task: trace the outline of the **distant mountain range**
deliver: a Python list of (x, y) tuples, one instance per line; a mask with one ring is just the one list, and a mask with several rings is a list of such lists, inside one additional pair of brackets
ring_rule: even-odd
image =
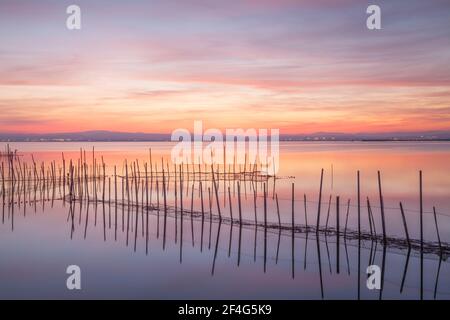
[[(82, 132), (60, 133), (37, 134), (21, 133), (0, 133), (0, 141), (5, 142), (23, 142), (28, 141), (32, 142), (45, 141), (140, 141), (170, 141), (171, 134), (147, 133), (142, 133), (138, 132), (134, 133), (126, 132), (102, 131), (86, 131)], [(280, 141), (428, 141), (439, 140), (450, 141), (450, 130), (446, 131), (405, 132), (373, 133), (344, 133), (320, 132), (309, 134), (284, 134), (280, 135)]]
[(107, 131), (85, 131), (83, 132), (59, 133), (36, 134), (20, 133), (0, 133), (0, 141), (30, 141), (34, 142), (41, 141), (170, 141), (170, 134), (138, 133), (121, 132)]
[(319, 140), (330, 141), (399, 141), (417, 141), (450, 140), (450, 130), (446, 131), (440, 131), (407, 132), (397, 132), (375, 133), (343, 133), (321, 132), (310, 134), (281, 135), (280, 140), (286, 141), (293, 140), (308, 141), (312, 140), (315, 141)]

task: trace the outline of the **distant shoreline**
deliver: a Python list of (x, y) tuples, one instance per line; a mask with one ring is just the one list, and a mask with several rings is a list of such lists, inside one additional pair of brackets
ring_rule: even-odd
[[(313, 143), (318, 142), (450, 142), (450, 139), (355, 139), (351, 140), (341, 139), (280, 139), (279, 142), (309, 142)], [(0, 138), (0, 143), (15, 143), (19, 142), (34, 143), (60, 143), (83, 142), (174, 142), (178, 141), (164, 140), (74, 140), (66, 139), (68, 140), (61, 139), (39, 140), (1, 140)], [(212, 142), (210, 141), (202, 141), (205, 143)]]
[[(161, 133), (125, 132), (96, 130), (98, 131), (69, 132), (53, 133), (10, 133), (0, 132), (0, 142), (170, 142), (172, 138), (172, 134)], [(300, 142), (314, 142), (353, 141), (364, 142), (425, 141), (450, 141), (450, 130), (434, 130), (436, 131), (408, 132), (381, 132), (373, 133), (363, 132), (353, 133), (331, 132), (318, 132), (302, 134), (301, 133), (295, 134), (281, 133), (277, 138), (283, 142), (295, 141)], [(204, 138), (202, 133), (201, 135), (190, 133), (190, 139), (195, 139), (200, 141)], [(234, 138), (241, 138), (248, 139), (246, 131), (235, 134)], [(270, 141), (271, 134), (267, 137)]]

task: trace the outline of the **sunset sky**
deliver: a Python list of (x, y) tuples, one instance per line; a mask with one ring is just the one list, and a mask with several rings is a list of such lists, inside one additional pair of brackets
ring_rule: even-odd
[[(94, 130), (132, 131), (169, 133), (178, 128), (192, 129), (194, 120), (203, 120), (205, 128), (279, 128), (281, 133), (417, 131), (422, 130), (450, 130), (450, 0), (365, 1), (361, 0), (238, 0), (121, 1), (0, 0), (0, 132), (17, 132), (34, 133)], [(82, 12), (82, 30), (72, 32), (66, 28), (66, 7), (72, 4), (80, 5)], [(378, 4), (382, 11), (382, 30), (367, 30), (366, 25), (366, 9), (369, 4)]]

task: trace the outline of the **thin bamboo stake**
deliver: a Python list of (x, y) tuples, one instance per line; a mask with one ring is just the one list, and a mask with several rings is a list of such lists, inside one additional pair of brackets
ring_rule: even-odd
[(229, 207), (230, 217), (232, 221), (233, 219), (232, 205), (231, 198), (230, 188), (228, 185), (228, 193), (229, 203)]
[(194, 248), (194, 231), (193, 214), (193, 208), (194, 190), (194, 183), (192, 184), (191, 197), (191, 205), (190, 209), (191, 227), (191, 231), (192, 245)]
[(319, 195), (318, 206), (317, 221), (316, 226), (316, 230), (317, 234), (319, 232), (320, 216), (321, 204), (322, 190), (323, 178), (323, 174), (324, 170), (322, 168), (321, 170), (320, 187)]
[(422, 172), (420, 169), (419, 174), (419, 182), (420, 212), (420, 299), (423, 300), (423, 288), (424, 290), (423, 281), (423, 273), (424, 269), (423, 260), (423, 207), (422, 186)]
[(276, 193), (275, 196), (277, 209), (278, 223), (279, 228), (281, 229), (281, 222), (280, 213), (279, 206), (278, 197)]
[(305, 224), (306, 230), (308, 233), (308, 226), (307, 211), (307, 203), (306, 194), (304, 194), (304, 208), (305, 220)]
[(384, 206), (382, 192), (381, 186), (381, 182), (380, 171), (378, 171), (378, 181), (379, 191), (380, 203), (382, 220), (383, 236), (383, 242), (386, 243), (386, 228), (385, 221)]
[(292, 278), (296, 277), (295, 276), (294, 255), (294, 247), (295, 243), (294, 232), (294, 224), (295, 226), (294, 217), (294, 183), (292, 183), (291, 199), (292, 211), (292, 227), (291, 246), (292, 264)]
[(219, 220), (221, 220), (222, 219), (220, 207), (218, 195), (217, 185), (216, 183), (215, 176), (214, 172), (213, 165), (211, 165), (211, 169), (212, 173), (213, 183), (215, 194), (217, 207), (219, 216)]
[(408, 247), (411, 247), (410, 239), (408, 230), (405, 216), (403, 206), (401, 201), (400, 203), (400, 207), (402, 219), (404, 228), (407, 241), (408, 245)]
[(238, 203), (239, 221), (241, 227), (242, 225), (242, 221), (241, 198), (241, 188), (239, 180), (237, 185), (238, 189)]
[(340, 247), (340, 215), (339, 211), (340, 207), (339, 202), (340, 202), (340, 198), (338, 195), (336, 198), (336, 234), (337, 238), (336, 245), (336, 253), (337, 257), (336, 262), (336, 271), (338, 275), (340, 271), (340, 261), (339, 257), (340, 257), (339, 253)]
[(438, 224), (437, 220), (436, 211), (435, 207), (433, 205), (433, 212), (435, 223), (437, 235), (439, 247), (440, 252), (442, 255), (442, 249), (441, 240), (439, 232)]
[(349, 213), (350, 203), (350, 199), (348, 199), (347, 206), (346, 219), (344, 231), (344, 240), (346, 237), (348, 222)]
[(257, 198), (256, 191), (257, 190), (253, 190), (254, 196), (254, 211), (255, 225), (257, 225), (257, 201), (256, 196)]

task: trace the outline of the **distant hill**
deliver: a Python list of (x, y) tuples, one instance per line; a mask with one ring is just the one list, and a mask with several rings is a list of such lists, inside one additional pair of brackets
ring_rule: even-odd
[(84, 132), (60, 133), (37, 134), (5, 133), (0, 133), (0, 141), (31, 141), (35, 142), (40, 141), (170, 141), (170, 134), (140, 133), (119, 132), (109, 131), (86, 131)]
[[(170, 141), (171, 134), (149, 133), (142, 133), (138, 132), (134, 133), (126, 132), (102, 131), (85, 131), (83, 132), (59, 133), (38, 134), (18, 133), (0, 133), (0, 141), (5, 142), (23, 142), (28, 141), (32, 142), (47, 141)], [(405, 132), (373, 133), (344, 133), (320, 132), (309, 134), (285, 134), (280, 136), (280, 141), (426, 141), (441, 140), (450, 141), (450, 130), (448, 131)]]
[(315, 141), (319, 140), (330, 141), (419, 141), (442, 140), (450, 140), (450, 130), (448, 131), (436, 131), (414, 132), (397, 132), (375, 133), (341, 133), (321, 132), (310, 134), (305, 134), (283, 135), (279, 140), (310, 141)]

